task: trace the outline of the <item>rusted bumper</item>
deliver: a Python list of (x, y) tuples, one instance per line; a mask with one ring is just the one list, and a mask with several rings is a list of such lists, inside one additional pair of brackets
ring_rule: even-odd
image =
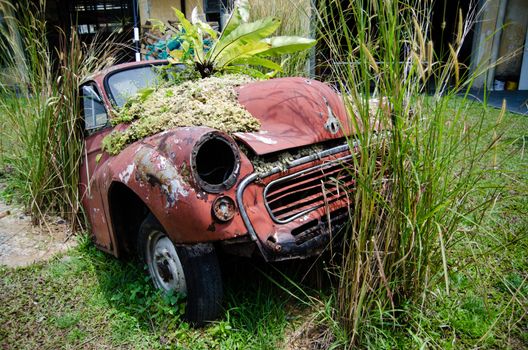
[(290, 163), (287, 169), (276, 168), (264, 174), (254, 173), (243, 179), (237, 189), (237, 202), (240, 213), (251, 237), (267, 261), (276, 261), (294, 258), (304, 258), (318, 254), (325, 248), (332, 238), (333, 234), (348, 222), (350, 202), (347, 197), (356, 184), (349, 144), (345, 144), (313, 155), (301, 158)]

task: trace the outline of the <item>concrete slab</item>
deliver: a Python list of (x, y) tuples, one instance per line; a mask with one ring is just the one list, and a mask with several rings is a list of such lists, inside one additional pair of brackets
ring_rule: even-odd
[[(515, 91), (487, 91), (486, 94), (487, 104), (496, 108), (502, 108), (502, 104), (503, 100), (506, 100), (506, 106), (508, 111), (517, 114), (524, 115), (528, 115), (528, 90), (519, 90)], [(476, 100), (483, 102), (484, 100), (484, 90), (475, 90), (470, 93), (469, 97)]]

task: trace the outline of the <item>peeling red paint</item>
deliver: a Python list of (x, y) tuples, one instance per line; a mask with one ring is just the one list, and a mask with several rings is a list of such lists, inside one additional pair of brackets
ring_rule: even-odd
[[(258, 82), (243, 86), (238, 89), (240, 103), (261, 122), (261, 131), (251, 133), (234, 133), (237, 137), (259, 155), (310, 145), (334, 139), (339, 139), (354, 132), (348, 118), (345, 107), (341, 99), (330, 86), (320, 82), (303, 78), (282, 78)], [(336, 117), (341, 127), (336, 133), (332, 133), (324, 127), (330, 117)]]
[[(221, 241), (236, 243), (238, 239), (245, 248), (253, 240), (266, 260), (278, 260), (317, 254), (326, 246), (329, 234), (326, 229), (335, 222), (325, 222), (325, 218), (350, 205), (323, 173), (328, 170), (342, 177), (349, 187), (354, 185), (353, 179), (338, 174), (336, 159), (351, 154), (343, 147), (335, 154), (311, 158), (301, 164), (261, 177), (252, 177), (254, 169), (246, 154), (240, 151), (231, 137), (206, 127), (186, 127), (169, 130), (131, 144), (115, 157), (101, 151), (101, 140), (113, 129), (108, 127), (86, 138), (84, 162), (81, 166), (81, 193), (96, 244), (104, 250), (119, 256), (123, 234), (134, 236), (135, 232), (120, 232), (112, 215), (119, 214), (120, 206), (126, 207), (125, 199), (110, 198), (113, 188), (120, 188), (122, 193), (128, 191), (141, 200), (141, 204), (156, 217), (175, 244), (194, 244)], [(270, 153), (341, 139), (353, 132), (341, 98), (328, 86), (320, 82), (298, 78), (283, 78), (249, 84), (238, 89), (240, 103), (262, 123), (261, 131), (251, 133), (236, 133), (234, 137), (258, 155), (266, 155)], [(203, 187), (203, 180), (197, 181), (196, 166), (193, 162), (197, 145), (212, 134), (225, 140), (235, 152), (236, 182), (219, 191), (210, 191)], [(336, 199), (322, 206), (319, 190), (315, 184), (295, 191), (307, 191), (306, 197), (317, 202), (318, 206), (281, 223), (280, 215), (292, 207), (305, 205), (302, 193), (291, 192), (300, 202), (288, 203), (283, 199), (290, 195), (287, 186), (297, 187), (295, 181), (285, 184), (286, 192), (267, 196), (266, 191), (273, 191), (275, 181), (306, 172), (322, 184), (322, 191)], [(134, 67), (135, 63), (110, 69), (92, 77), (111, 116), (112, 110), (109, 97), (105, 91), (104, 78), (119, 69)], [(231, 219), (220, 207), (213, 211), (215, 200), (224, 196), (237, 200), (232, 209), (235, 213)], [(279, 201), (279, 209), (270, 208), (270, 203)], [(244, 255), (254, 249), (240, 248)], [(332, 123), (339, 123), (339, 130), (333, 130)], [(218, 220), (225, 215), (226, 221)], [(323, 165), (334, 164), (332, 168)], [(299, 175), (299, 181), (306, 181)]]

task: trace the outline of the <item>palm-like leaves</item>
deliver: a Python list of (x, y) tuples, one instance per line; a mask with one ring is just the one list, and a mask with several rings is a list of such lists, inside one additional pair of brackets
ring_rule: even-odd
[[(313, 39), (294, 36), (287, 36), (269, 37), (280, 27), (280, 20), (272, 17), (263, 18), (253, 22), (247, 22), (249, 17), (249, 5), (248, 0), (239, 0), (235, 2), (235, 7), (221, 34), (218, 37), (209, 25), (199, 20), (194, 9), (193, 14), (193, 23), (189, 22), (181, 11), (174, 9), (179, 20), (181, 29), (186, 32), (184, 38), (190, 43), (194, 51), (193, 61), (203, 78), (217, 72), (227, 71), (232, 72), (243, 72), (256, 75), (263, 75), (248, 66), (270, 68), (274, 74), (281, 70), (281, 66), (265, 57), (278, 56), (304, 50), (313, 46), (317, 42)], [(203, 43), (205, 32), (214, 40), (214, 44), (208, 52), (204, 54)], [(172, 53), (173, 59), (178, 59)]]

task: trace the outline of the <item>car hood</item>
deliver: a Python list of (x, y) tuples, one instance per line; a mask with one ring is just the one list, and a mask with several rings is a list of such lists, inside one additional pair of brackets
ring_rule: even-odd
[(240, 132), (233, 134), (237, 139), (253, 150), (256, 154), (261, 155), (309, 145), (343, 137), (352, 134), (354, 130), (347, 115), (345, 107), (340, 96), (329, 86), (318, 81), (302, 78), (280, 78), (243, 85), (237, 89), (239, 102), (255, 117), (261, 122), (261, 129), (257, 132)]

